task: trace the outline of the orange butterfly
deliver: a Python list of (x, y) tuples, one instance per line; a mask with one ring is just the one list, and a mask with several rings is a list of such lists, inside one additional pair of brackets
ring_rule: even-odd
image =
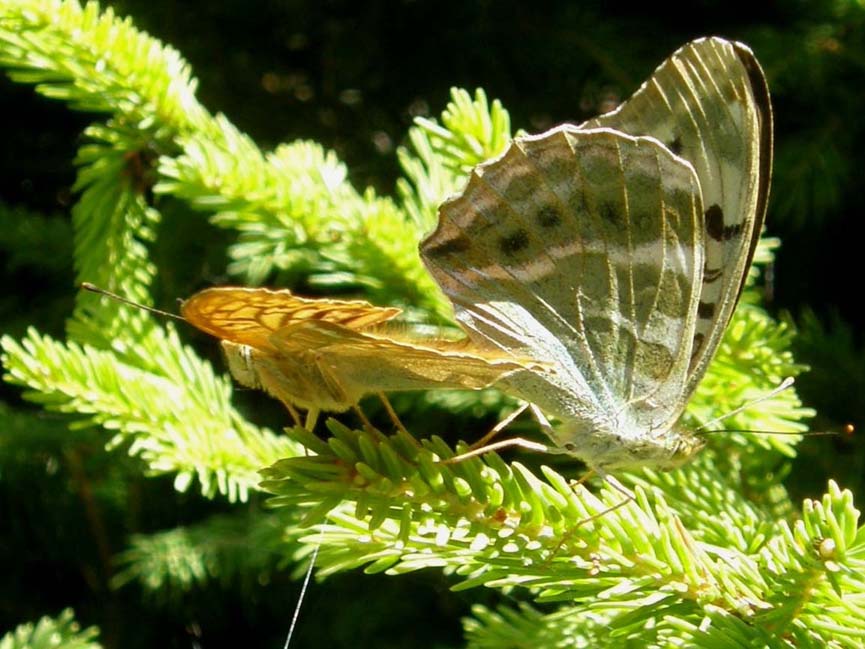
[(398, 308), (373, 306), (366, 301), (300, 298), (289, 291), (252, 288), (219, 287), (203, 290), (182, 303), (181, 314), (191, 325), (221, 340), (230, 371), (236, 380), (247, 387), (260, 388), (282, 401), (298, 422), (294, 405), (307, 410), (307, 428), (312, 426), (321, 410), (341, 412), (355, 406), (363, 396), (391, 391), (430, 389), (483, 389), (516, 372), (539, 366), (538, 362), (493, 349), (483, 349), (467, 340), (458, 341), (425, 336), (416, 336), (391, 321), (402, 312)]

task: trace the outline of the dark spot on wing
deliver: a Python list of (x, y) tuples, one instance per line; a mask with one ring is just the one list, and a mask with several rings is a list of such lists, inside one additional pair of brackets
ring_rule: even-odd
[(718, 280), (722, 275), (723, 268), (717, 268), (711, 269), (704, 265), (703, 276), (702, 283), (712, 283)]
[(723, 212), (719, 205), (714, 204), (705, 211), (705, 221), (706, 231), (711, 238), (719, 241), (723, 239), (724, 223)]
[(539, 210), (536, 216), (537, 221), (540, 226), (546, 228), (551, 228), (559, 225), (562, 221), (562, 217), (556, 208), (549, 206), (545, 206)]
[(738, 223), (726, 227), (724, 231), (724, 239), (730, 239), (740, 234), (742, 230), (742, 223)]
[(680, 136), (675, 136), (672, 141), (667, 144), (668, 149), (675, 155), (681, 155), (682, 150), (683, 146)]
[(426, 248), (425, 253), (428, 256), (433, 257), (465, 252), (471, 248), (471, 241), (465, 234), (461, 234), (454, 238), (446, 240), (439, 244)]
[(508, 255), (513, 255), (529, 246), (529, 239), (528, 234), (525, 230), (521, 229), (500, 238), (499, 244), (501, 251)]
[(693, 339), (692, 354), (692, 358), (700, 351), (702, 347), (705, 340), (705, 335), (702, 333), (696, 333)]
[(715, 303), (709, 303), (700, 301), (698, 305), (698, 317), (706, 319), (713, 317), (715, 310)]
[(705, 211), (705, 222), (707, 235), (717, 241), (723, 241), (728, 240), (739, 234), (742, 229), (742, 223), (736, 223), (725, 227), (723, 211), (719, 205), (714, 204)]

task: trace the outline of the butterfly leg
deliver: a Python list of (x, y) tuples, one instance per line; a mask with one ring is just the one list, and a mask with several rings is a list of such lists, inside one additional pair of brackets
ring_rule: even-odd
[(555, 432), (551, 423), (539, 408), (535, 404), (531, 403), (527, 405), (536, 419), (542, 431), (542, 432), (552, 439), (556, 439)]
[(380, 391), (377, 394), (394, 426), (402, 433), (409, 434), (407, 430), (399, 418), (392, 405), (384, 393)]
[(580, 520), (575, 526), (575, 528), (602, 517), (611, 512), (635, 500), (635, 495), (628, 489), (614, 478), (601, 469), (593, 468), (588, 471), (583, 477), (573, 483), (576, 486), (583, 484), (591, 475), (596, 474), (610, 486), (624, 496), (622, 500), (611, 506), (585, 519)]
[(572, 483), (574, 487), (581, 485), (594, 474), (596, 474), (611, 487), (624, 496), (624, 499), (604, 510), (585, 519), (578, 522), (578, 526), (596, 519), (627, 504), (628, 502), (635, 501), (635, 495), (617, 480), (603, 470), (598, 468), (591, 468), (579, 479)]
[(609, 485), (625, 497), (619, 502), (575, 523), (571, 528), (564, 533), (559, 541), (552, 550), (547, 562), (549, 562), (558, 555), (562, 548), (574, 535), (577, 529), (586, 524), (599, 519), (612, 512), (635, 500), (634, 494), (611, 476), (601, 469), (593, 468), (588, 471), (578, 480), (571, 482), (572, 486), (576, 487), (583, 484), (586, 480), (594, 474), (596, 474), (600, 477)]
[(596, 469), (589, 469), (577, 480), (570, 482), (574, 486), (578, 486), (584, 484), (590, 477), (596, 473)]
[(300, 427), (304, 425), (297, 410), (291, 403), (286, 400), (281, 399), (281, 401), (288, 411), (296, 427)]
[(523, 404), (498, 423), (488, 432), (483, 436), (470, 445), (470, 449), (482, 448), (493, 438), (513, 421), (529, 407), (529, 404)]
[(306, 413), (306, 419), (304, 424), (304, 428), (308, 431), (312, 432), (314, 429), (317, 422), (318, 417), (320, 413), (320, 410), (316, 408), (309, 408)]
[(444, 463), (455, 463), (482, 454), (504, 448), (515, 446), (528, 450), (546, 453), (560, 453), (560, 449), (522, 438), (511, 438), (490, 444), (486, 443), (509, 425), (521, 414), (527, 409), (531, 409), (543, 429), (552, 429), (551, 424), (534, 404), (525, 403), (499, 422), (487, 433), (469, 447), (469, 451), (445, 460)]
[[(602, 479), (614, 489), (624, 496), (625, 496), (625, 502), (634, 501), (636, 500), (634, 493), (623, 485), (617, 480), (605, 472), (599, 469), (595, 470)], [(622, 506), (620, 505), (616, 505), (615, 507)]]
[(380, 434), (380, 432), (369, 420), (363, 411), (357, 403), (351, 406), (352, 409), (360, 420), (365, 430), (371, 433)]
[(519, 447), (524, 449), (542, 453), (554, 453), (561, 452), (557, 449), (537, 442), (522, 438), (510, 438), (481, 447), (473, 448), (466, 452), (441, 461), (442, 464), (453, 464), (477, 456), (509, 447)]

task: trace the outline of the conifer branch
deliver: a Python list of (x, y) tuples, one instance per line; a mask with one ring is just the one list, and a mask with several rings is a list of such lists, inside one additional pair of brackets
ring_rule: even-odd
[(140, 534), (132, 538), (129, 548), (116, 557), (118, 570), (111, 584), (117, 589), (132, 581), (137, 582), (143, 588), (170, 600), (178, 598), (188, 591), (217, 581), (224, 585), (233, 584), (246, 589), (278, 570), (291, 556), (306, 554), (307, 549), (285, 533), (298, 525), (298, 513), (287, 510), (265, 514), (258, 510), (214, 516), (194, 525), (167, 530), (148, 535)]
[(419, 118), (415, 119), (416, 126), (426, 133), (433, 150), (443, 165), (456, 173), (466, 174), (479, 164), (497, 156), (505, 150), (511, 139), (509, 115), (497, 99), (490, 105), (483, 89), (476, 89), (474, 99), (465, 89), (451, 88), (451, 101), (442, 112), (440, 125), (434, 120)]
[[(248, 424), (229, 404), (231, 389), (227, 381), (214, 375), (210, 365), (197, 359), (189, 350), (177, 355), (170, 351), (182, 348), (173, 330), (168, 331), (162, 347), (156, 346), (149, 363), (162, 367), (159, 371), (125, 363), (114, 353), (75, 343), (60, 343), (31, 329), (20, 343), (7, 336), (0, 339), (6, 381), (29, 388), (24, 396), (50, 410), (81, 415), (79, 425), (98, 425), (117, 433), (109, 445), (114, 447), (128, 439), (130, 453), (142, 457), (153, 474), (175, 473), (175, 486), (182, 492), (197, 478), (205, 495), (224, 494), (231, 500), (245, 500), (258, 483), (257, 469), (277, 459), (293, 455), (298, 448), (283, 437)], [(146, 356), (146, 349), (137, 348), (131, 358)], [(116, 350), (123, 354), (126, 345), (120, 341)]]
[(438, 206), (451, 194), (457, 191), (473, 167), (502, 153), (511, 139), (509, 114), (497, 99), (490, 105), (483, 89), (476, 89), (474, 100), (466, 90), (452, 87), (450, 102), (442, 113), (442, 126), (435, 119), (417, 118), (408, 135), (410, 147), (399, 147), (397, 154), (405, 177), (397, 180), (397, 189), (404, 210), (423, 233), (432, 230), (436, 223)]
[(419, 307), (423, 312), (446, 313), (445, 301), (421, 264), (416, 251), (421, 234), (389, 200), (378, 197), (370, 190), (361, 195), (348, 183), (345, 166), (317, 144), (303, 141), (280, 146), (272, 153), (266, 154), (225, 120), (218, 118), (221, 137), (190, 137), (183, 140), (184, 154), (176, 158), (163, 157), (160, 166), (161, 181), (153, 189), (189, 201), (193, 207), (213, 213), (212, 222), (219, 227), (235, 229), (239, 234), (238, 242), (229, 249), (234, 261), (229, 271), (244, 275), (248, 282), (257, 283), (276, 270), (289, 271), (323, 287), (362, 286), (373, 300), (394, 302)]
[[(117, 126), (92, 125), (85, 133), (89, 141), (80, 149), (76, 160), (78, 175), (74, 189), (81, 194), (72, 211), (75, 241), (76, 283), (87, 281), (144, 304), (151, 304), (150, 286), (157, 269), (150, 259), (146, 244), (154, 240), (160, 214), (147, 203), (145, 193), (148, 189), (150, 171), (147, 156), (147, 133)], [(94, 302), (91, 295), (79, 293), (77, 319), (86, 320), (90, 314), (81, 307)], [(115, 327), (108, 327), (106, 334), (112, 336), (121, 335)]]
[[(859, 612), (865, 583), (860, 555), (865, 547), (851, 495), (832, 483), (822, 502), (805, 501), (801, 521), (792, 527), (755, 505), (742, 502), (741, 493), (701, 459), (696, 463), (711, 492), (692, 494), (682, 469), (668, 475), (676, 493), (688, 493), (689, 501), (671, 502), (662, 490), (635, 485), (636, 501), (622, 504), (622, 493), (605, 484), (597, 495), (581, 485), (574, 486), (554, 470), (542, 466), (542, 478), (519, 463), (505, 464), (495, 453), (446, 466), (437, 461), (454, 453), (437, 438), (419, 447), (400, 434), (387, 439), (359, 431), (352, 431), (330, 422), (334, 437), (325, 443), (297, 430), (293, 436), (318, 455), (282, 460), (266, 471), (263, 486), (274, 494), (273, 504), (308, 507), (307, 522), (325, 520), (305, 540), (322, 544), (318, 560), (323, 574), (366, 566), (367, 571), (396, 574), (435, 566), (460, 577), (459, 589), (482, 585), (497, 588), (524, 587), (539, 601), (564, 602), (575, 615), (606, 616), (623, 637), (641, 641), (656, 632), (659, 639), (686, 636), (724, 642), (747, 629), (733, 620), (744, 619), (773, 637), (837, 643), (841, 647), (855, 647), (865, 629)], [(703, 496), (728, 502), (725, 515), (698, 505)], [(741, 524), (738, 536), (723, 528)]]
[(20, 83), (31, 84), (44, 96), (67, 102), (73, 109), (124, 116), (125, 122), (146, 131), (154, 128), (178, 131), (194, 126), (201, 127), (207, 124), (207, 114), (195, 98), (197, 83), (192, 76), (190, 67), (177, 51), (133, 27), (130, 20), (117, 18), (111, 8), (101, 10), (97, 2), (87, 2), (83, 7), (75, 0), (20, 0), (5, 3), (0, 21), (0, 64), (7, 68), (12, 79)]
[(55, 619), (45, 615), (35, 623), (26, 623), (7, 633), (0, 640), (0, 649), (55, 649), (60, 646), (66, 649), (101, 649), (102, 645), (96, 640), (99, 633), (98, 629), (92, 626), (82, 630), (71, 609), (65, 609)]

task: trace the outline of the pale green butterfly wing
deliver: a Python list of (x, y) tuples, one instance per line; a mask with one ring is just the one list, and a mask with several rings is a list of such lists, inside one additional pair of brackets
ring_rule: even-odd
[(566, 125), (533, 137), (517, 138), (502, 157), (475, 169), (464, 192), (442, 204), (438, 228), (420, 246), (424, 261), (455, 306), (457, 320), (476, 341), (553, 364), (551, 371), (519, 371), (502, 381), (506, 390), (571, 423), (568, 439), (596, 430), (635, 429), (634, 422), (626, 421), (638, 403), (651, 403), (662, 424), (678, 416), (679, 400), (687, 380), (703, 262), (702, 205), (694, 169), (652, 138), (633, 138), (608, 129), (586, 130)]
[(765, 78), (747, 47), (718, 39), (700, 39), (678, 50), (619, 110), (578, 127), (565, 125), (535, 137), (518, 138), (503, 156), (476, 169), (464, 192), (443, 204), (438, 228), (421, 244), (421, 256), (454, 305), (457, 318), (475, 341), (552, 363), (551, 370), (517, 372), (502, 387), (564, 420), (555, 442), (598, 468), (645, 464), (675, 466), (700, 446), (681, 432), (671, 430), (716, 349), (741, 290), (763, 218), (771, 166), (771, 112)]
[(738, 300), (762, 227), (768, 195), (772, 161), (772, 113), (765, 77), (751, 50), (742, 44), (715, 38), (706, 38), (689, 43), (675, 52), (632, 97), (617, 110), (582, 124), (581, 128), (609, 127), (632, 135), (655, 137), (694, 166), (700, 183), (706, 221), (705, 260), (687, 395), (696, 388), (721, 339)]

